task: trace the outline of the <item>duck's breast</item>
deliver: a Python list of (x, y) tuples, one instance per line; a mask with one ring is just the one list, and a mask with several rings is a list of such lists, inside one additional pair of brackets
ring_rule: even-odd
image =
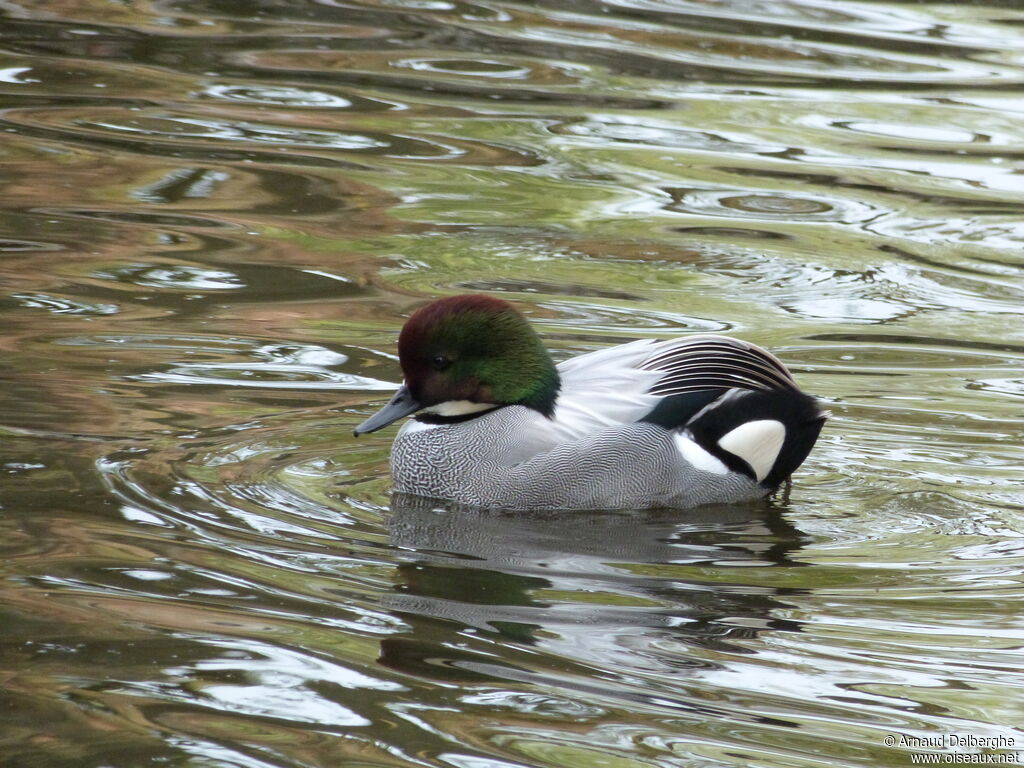
[(402, 427), (392, 446), (391, 464), (395, 491), (454, 499), (469, 503), (478, 503), (486, 494), (487, 485), (501, 468), (517, 465), (552, 449), (558, 440), (547, 419), (530, 409), (519, 406), (508, 406), (468, 421), (443, 425), (433, 425), (411, 420)]

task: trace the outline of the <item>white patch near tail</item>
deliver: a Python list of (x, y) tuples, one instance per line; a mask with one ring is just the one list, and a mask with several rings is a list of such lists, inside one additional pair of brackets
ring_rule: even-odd
[(723, 475), (729, 472), (728, 467), (712, 454), (708, 452), (684, 433), (675, 433), (673, 437), (674, 443), (685, 461), (700, 470)]
[(762, 481), (769, 473), (774, 465), (785, 440), (786, 432), (785, 426), (777, 420), (766, 419), (747, 422), (735, 428), (719, 439), (718, 443), (721, 448), (744, 460), (754, 472), (758, 482)]

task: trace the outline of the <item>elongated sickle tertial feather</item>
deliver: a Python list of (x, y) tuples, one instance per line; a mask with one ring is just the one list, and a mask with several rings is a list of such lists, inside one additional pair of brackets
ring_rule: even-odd
[(705, 390), (740, 388), (753, 390), (764, 389), (795, 390), (796, 385), (790, 373), (777, 358), (756, 346), (732, 338), (716, 336), (695, 336), (670, 346), (647, 359), (640, 367), (647, 370), (664, 371), (665, 375), (650, 389), (651, 394), (669, 396)]

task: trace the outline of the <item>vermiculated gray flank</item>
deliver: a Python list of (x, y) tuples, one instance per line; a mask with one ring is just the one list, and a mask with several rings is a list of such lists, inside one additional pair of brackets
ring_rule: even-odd
[(523, 453), (534, 454), (537, 446), (527, 444), (522, 425), (538, 415), (522, 406), (507, 406), (465, 423), (432, 426), (399, 433), (392, 448), (392, 469), (395, 491), (452, 500), (474, 506), (526, 509), (615, 509), (627, 507), (688, 507), (711, 502), (733, 502), (762, 497), (767, 490), (748, 476), (737, 473), (720, 474), (697, 469), (682, 457), (669, 430), (650, 423), (636, 423), (610, 427), (573, 442), (553, 446), (551, 450), (521, 461)]

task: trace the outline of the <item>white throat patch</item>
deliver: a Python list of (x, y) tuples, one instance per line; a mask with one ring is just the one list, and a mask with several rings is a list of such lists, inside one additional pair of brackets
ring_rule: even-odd
[(454, 417), (466, 415), (492, 409), (497, 406), (490, 403), (478, 403), (466, 400), (456, 400), (452, 401), (447, 401), (422, 409), (422, 413), (428, 413), (438, 415), (444, 417)]

